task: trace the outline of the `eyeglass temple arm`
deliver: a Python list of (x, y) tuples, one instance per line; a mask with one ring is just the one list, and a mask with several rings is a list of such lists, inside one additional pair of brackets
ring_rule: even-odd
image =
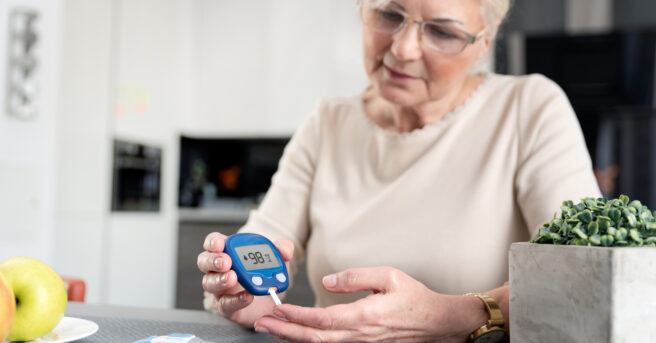
[(477, 34), (475, 35), (469, 35), (468, 43), (471, 44), (475, 43), (478, 40), (484, 36), (488, 30), (488, 28), (486, 27)]

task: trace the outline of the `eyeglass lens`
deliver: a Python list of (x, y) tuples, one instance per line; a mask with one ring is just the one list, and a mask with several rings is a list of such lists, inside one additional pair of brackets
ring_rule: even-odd
[[(446, 53), (457, 53), (463, 50), (468, 41), (468, 37), (462, 32), (445, 24), (438, 23), (424, 22), (422, 25), (422, 30), (421, 34), (423, 43), (435, 50)], [(382, 33), (394, 34), (400, 30), (407, 22), (406, 15), (391, 5), (379, 7), (369, 1), (365, 1), (362, 10), (362, 19), (365, 24)]]

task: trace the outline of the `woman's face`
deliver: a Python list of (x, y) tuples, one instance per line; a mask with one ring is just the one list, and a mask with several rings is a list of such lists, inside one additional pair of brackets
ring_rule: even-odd
[[(393, 35), (378, 32), (363, 24), (363, 52), (365, 68), (370, 80), (381, 96), (393, 103), (403, 106), (412, 106), (443, 98), (450, 91), (462, 84), (472, 67), (489, 49), (490, 43), (485, 39), (478, 40), (458, 54), (448, 55), (432, 50), (420, 42), (419, 25), (409, 22), (403, 29)], [(393, 0), (384, 6), (385, 10), (391, 9), (405, 14), (416, 21), (438, 20), (447, 25), (474, 35), (484, 29), (480, 0)]]

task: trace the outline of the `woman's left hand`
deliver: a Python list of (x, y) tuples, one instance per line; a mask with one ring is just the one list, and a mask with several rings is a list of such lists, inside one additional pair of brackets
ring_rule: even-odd
[(480, 300), (474, 297), (444, 295), (431, 291), (421, 283), (399, 270), (389, 267), (376, 267), (374, 268), (351, 269), (324, 277), (323, 286), (327, 291), (337, 293), (350, 293), (360, 291), (373, 291), (370, 295), (353, 303), (336, 305), (325, 308), (309, 308), (286, 304), (275, 307), (273, 314), (288, 321), (269, 316), (261, 317), (254, 325), (257, 332), (267, 332), (287, 340), (302, 342), (376, 342), (380, 341), (401, 342), (465, 342), (468, 334), (485, 323), (487, 319)]

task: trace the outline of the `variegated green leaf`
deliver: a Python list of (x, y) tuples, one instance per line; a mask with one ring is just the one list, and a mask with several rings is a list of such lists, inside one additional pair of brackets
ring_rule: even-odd
[(628, 233), (627, 229), (622, 227), (623, 228), (618, 229), (616, 233), (615, 234), (615, 240), (618, 241), (624, 241), (627, 239)]
[(621, 214), (620, 210), (616, 209), (617, 208), (613, 208), (609, 210), (609, 217), (617, 224), (618, 224), (621, 218)]
[(601, 239), (600, 235), (596, 234), (589, 236), (589, 241), (591, 244), (596, 246), (601, 245)]
[(639, 232), (635, 229), (631, 229), (630, 231), (629, 229), (629, 237), (634, 241), (638, 243), (642, 243), (642, 238)]
[(578, 236), (580, 238), (584, 239), (588, 239), (588, 235), (582, 231), (582, 226), (580, 222), (577, 226), (572, 229), (572, 232)]
[(593, 218), (592, 213), (588, 210), (587, 209), (577, 215), (577, 218), (582, 222), (587, 224), (587, 223), (591, 222)]
[(569, 200), (562, 201), (560, 218), (555, 214), (552, 220), (540, 227), (533, 243), (599, 246), (611, 247), (616, 246), (656, 246), (656, 211), (652, 211), (638, 200), (630, 201), (627, 195), (622, 195), (617, 199), (609, 200), (605, 198), (585, 198), (576, 204)]
[(623, 205), (628, 205), (629, 201), (629, 197), (623, 194), (621, 196), (620, 194), (619, 200), (623, 202), (625, 204)]
[(609, 235), (603, 235), (600, 240), (601, 245), (608, 247), (613, 245), (614, 240), (613, 236)]
[(616, 228), (611, 226), (611, 227), (608, 228), (607, 233), (609, 235), (614, 236), (617, 230)]

